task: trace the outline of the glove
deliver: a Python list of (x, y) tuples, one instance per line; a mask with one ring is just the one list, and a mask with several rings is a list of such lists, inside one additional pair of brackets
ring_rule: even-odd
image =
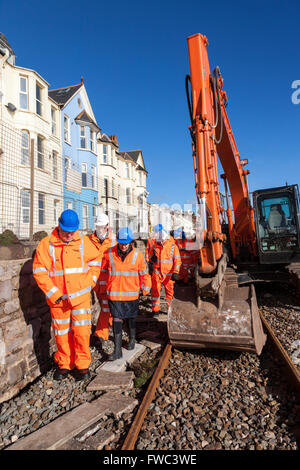
[(55, 302), (55, 304), (57, 304), (63, 300), (63, 297), (62, 296), (58, 298)]
[(179, 276), (178, 273), (173, 273), (171, 277), (171, 280), (174, 281), (178, 281), (179, 280)]

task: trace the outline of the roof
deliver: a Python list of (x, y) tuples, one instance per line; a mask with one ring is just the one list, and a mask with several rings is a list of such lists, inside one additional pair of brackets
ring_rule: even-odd
[(84, 109), (75, 119), (75, 121), (82, 121), (86, 122), (95, 126), (100, 130), (99, 126), (97, 124), (89, 115)]
[(106, 142), (112, 143), (111, 139), (106, 135), (108, 134), (102, 133), (98, 136), (99, 141), (100, 140)]
[[(137, 161), (140, 155), (141, 155), (143, 163), (144, 165), (144, 158), (143, 160), (142, 150), (136, 150), (132, 151), (124, 151), (119, 153), (127, 160), (131, 160), (135, 163), (137, 163)], [(142, 166), (138, 165), (137, 169), (140, 170), (146, 171), (145, 167), (143, 168)], [(126, 158), (125, 156), (126, 153)]]
[(64, 106), (71, 97), (79, 90), (83, 83), (82, 81), (81, 83), (74, 85), (66, 87), (56, 89), (48, 91), (48, 95), (60, 106)]
[(14, 51), (13, 50), (8, 41), (3, 33), (0, 33), (0, 47), (8, 49), (11, 55), (15, 55)]
[(140, 171), (144, 171), (144, 172), (148, 173), (145, 168), (144, 169), (141, 165), (137, 165), (136, 170)]
[(119, 153), (124, 159), (125, 160), (131, 161), (134, 162), (134, 161), (131, 156), (130, 156), (128, 152), (124, 151), (120, 151)]
[(126, 152), (134, 162), (137, 162), (139, 156), (142, 151), (140, 150), (137, 150), (133, 151), (126, 151)]

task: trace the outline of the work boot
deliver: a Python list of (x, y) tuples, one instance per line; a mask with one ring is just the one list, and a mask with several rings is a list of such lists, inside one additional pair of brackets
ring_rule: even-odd
[(58, 381), (60, 381), (66, 378), (70, 372), (70, 370), (69, 369), (65, 369), (57, 367), (53, 375), (53, 380)]
[(108, 361), (113, 361), (118, 359), (122, 357), (122, 322), (120, 321), (114, 321), (113, 325), (114, 335), (114, 341), (115, 349), (113, 354), (108, 355)]
[(96, 348), (101, 349), (103, 349), (103, 346), (107, 343), (105, 342), (107, 341), (102, 338), (94, 335), (93, 338), (93, 344)]
[(129, 350), (133, 350), (135, 347), (136, 326), (136, 322), (135, 318), (130, 318), (128, 319), (129, 333), (129, 340), (127, 348)]
[(76, 372), (76, 380), (78, 381), (82, 380), (86, 380), (86, 379), (90, 378), (90, 373), (89, 369), (77, 369)]

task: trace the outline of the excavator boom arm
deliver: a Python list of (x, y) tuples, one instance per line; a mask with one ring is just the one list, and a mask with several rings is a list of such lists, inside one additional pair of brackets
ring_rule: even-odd
[[(211, 76), (207, 51), (208, 39), (199, 33), (188, 38), (188, 45), (190, 66), (192, 122), (191, 131), (193, 142), (193, 153), (195, 173), (196, 190), (198, 201), (205, 197), (208, 213), (211, 219), (206, 238), (217, 241), (202, 248), (205, 253), (205, 259), (220, 259), (222, 252), (219, 242), (223, 241), (220, 219), (223, 209), (220, 202), (217, 163), (217, 154), (224, 170), (225, 187), (229, 186), (234, 214), (234, 224), (232, 213), (229, 205), (227, 205), (227, 213), (232, 252), (234, 257), (238, 255), (240, 245), (247, 244), (249, 248), (249, 253), (254, 257), (256, 253), (256, 240), (253, 210), (250, 204), (247, 183), (247, 170), (243, 169), (243, 162), (240, 158), (226, 110), (227, 97), (223, 89), (223, 80), (217, 67)], [(207, 253), (211, 250), (215, 251), (212, 256)], [(210, 268), (206, 267), (202, 270), (207, 272)]]

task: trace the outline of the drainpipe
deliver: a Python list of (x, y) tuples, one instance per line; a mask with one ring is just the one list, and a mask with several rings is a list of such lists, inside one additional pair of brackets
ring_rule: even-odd
[[(6, 47), (5, 49), (1, 48), (0, 47), (0, 52), (5, 54), (4, 55), (0, 60), (0, 122), (2, 122), (2, 116), (3, 96), (3, 75), (2, 70), (6, 61), (9, 56), (9, 51)], [(4, 186), (2, 183), (1, 194), (1, 198), (2, 202), (1, 207), (1, 219), (3, 222), (4, 210)], [(0, 151), (0, 181), (3, 181), (3, 174), (2, 165), (3, 167), (2, 158), (2, 154)], [(3, 136), (2, 134), (1, 136), (1, 142), (3, 142)], [(2, 125), (1, 127), (1, 135), (3, 130)]]

